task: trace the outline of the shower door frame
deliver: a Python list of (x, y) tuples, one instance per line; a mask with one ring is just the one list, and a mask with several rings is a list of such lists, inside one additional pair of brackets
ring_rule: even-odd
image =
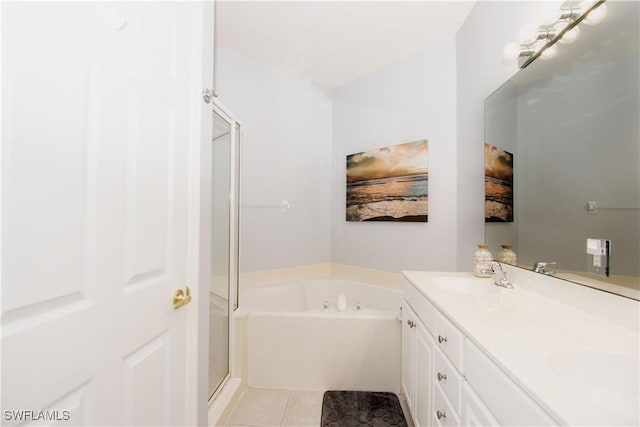
[[(213, 98), (211, 105), (211, 113), (216, 114), (230, 124), (230, 153), (231, 163), (230, 167), (229, 210), (229, 263), (228, 302), (228, 372), (211, 395), (207, 386), (208, 403), (211, 404), (224, 387), (233, 374), (233, 362), (234, 354), (233, 343), (234, 329), (233, 314), (238, 305), (239, 270), (240, 212), (239, 204), (240, 196), (240, 145), (242, 125), (217, 98)], [(210, 143), (214, 144), (216, 139), (222, 135), (215, 138), (212, 136)], [(213, 192), (213, 185), (208, 190)], [(207, 294), (210, 301), (209, 289)], [(207, 170), (212, 171), (211, 166)], [(210, 238), (209, 232), (206, 238)]]

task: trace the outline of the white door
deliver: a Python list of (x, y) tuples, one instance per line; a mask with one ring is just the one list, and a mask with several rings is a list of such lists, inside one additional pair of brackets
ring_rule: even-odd
[(2, 16), (2, 424), (11, 425), (54, 417), (64, 425), (184, 425), (194, 421), (184, 379), (194, 373), (185, 367), (185, 327), (187, 314), (197, 303), (174, 310), (171, 297), (176, 289), (196, 288), (188, 260), (197, 254), (188, 252), (192, 210), (189, 175), (190, 154), (199, 147), (202, 65), (202, 3), (35, 3), (3, 3)]

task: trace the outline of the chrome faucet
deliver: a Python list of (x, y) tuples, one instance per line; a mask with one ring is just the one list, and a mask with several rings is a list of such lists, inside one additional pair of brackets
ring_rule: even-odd
[(495, 285), (509, 289), (513, 289), (513, 286), (507, 278), (506, 273), (502, 268), (501, 264), (497, 261), (491, 261), (490, 268), (482, 271), (485, 273), (491, 273), (494, 279), (494, 283)]
[(555, 275), (556, 272), (553, 270), (547, 270), (546, 267), (551, 265), (555, 265), (557, 263), (555, 262), (543, 261), (539, 261), (534, 264), (533, 269), (534, 272), (543, 274), (548, 275)]

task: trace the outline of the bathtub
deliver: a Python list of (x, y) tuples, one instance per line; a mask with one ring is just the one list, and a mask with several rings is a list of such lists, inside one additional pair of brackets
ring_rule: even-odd
[[(240, 308), (247, 313), (247, 380), (249, 386), (263, 387), (325, 390), (329, 389), (386, 391), (399, 392), (401, 373), (401, 336), (400, 309), (402, 301), (401, 291), (357, 281), (331, 278), (315, 278), (245, 290), (240, 293)], [(347, 308), (342, 311), (338, 309), (338, 299), (341, 292), (345, 296)]]

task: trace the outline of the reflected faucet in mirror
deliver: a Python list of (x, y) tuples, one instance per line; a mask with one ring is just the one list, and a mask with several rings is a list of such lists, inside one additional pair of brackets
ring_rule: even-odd
[(552, 270), (546, 270), (547, 266), (554, 265), (557, 263), (553, 261), (539, 261), (534, 264), (533, 269), (534, 272), (552, 276), (556, 274), (556, 271)]

